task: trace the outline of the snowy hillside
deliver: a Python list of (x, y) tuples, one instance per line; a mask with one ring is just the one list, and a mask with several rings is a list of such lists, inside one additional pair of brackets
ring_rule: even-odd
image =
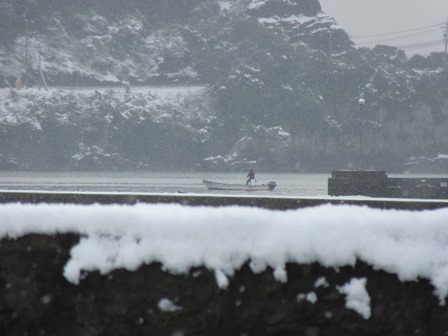
[[(84, 170), (111, 170), (135, 168), (159, 169), (166, 159), (166, 164), (195, 165), (196, 160), (201, 159), (193, 154), (210, 135), (210, 124), (215, 118), (209, 113), (210, 109), (207, 102), (208, 90), (204, 87), (131, 87), (128, 91), (125, 87), (107, 88), (90, 88), (78, 89), (50, 88), (48, 92), (44, 90), (30, 89), (21, 90), (12, 97), (9, 89), (0, 89), (0, 104), (5, 107), (0, 110), (0, 124), (4, 138), (0, 160), (4, 169), (20, 169), (37, 168), (41, 170), (57, 170), (61, 168)], [(184, 138), (181, 145), (177, 144), (179, 137)], [(6, 149), (12, 149), (8, 158)], [(171, 139), (160, 142), (161, 138)]]
[[(400, 171), (413, 169), (404, 164), (414, 157), (432, 158), (448, 153), (448, 105), (447, 101), (448, 79), (442, 55), (437, 54), (409, 59), (403, 51), (387, 46), (357, 50), (347, 34), (335, 19), (323, 13), (317, 0), (233, 0), (155, 1), (124, 3), (114, 0), (106, 6), (99, 0), (82, 0), (75, 6), (72, 2), (43, 0), (29, 3), (6, 1), (0, 14), (0, 85), (6, 89), (20, 79), (23, 87), (16, 98), (7, 94), (0, 106), (0, 114), (5, 122), (1, 126), (0, 168), (5, 169), (130, 169), (148, 166), (161, 169), (245, 169), (246, 162), (256, 162), (259, 168), (267, 170), (327, 172), (332, 169), (356, 167)], [(24, 94), (24, 88), (42, 86), (46, 83), (51, 86), (130, 86), (152, 85), (205, 86), (207, 91), (176, 102), (137, 96), (135, 91), (127, 98), (114, 90), (85, 98), (74, 93), (53, 92), (46, 96)], [(79, 165), (72, 157), (84, 157), (85, 148), (96, 148), (95, 163)], [(140, 120), (141, 115), (162, 116), (164, 129), (154, 126), (155, 118)], [(61, 115), (83, 116), (83, 122), (66, 123)], [(195, 114), (194, 122), (184, 123), (176, 115)], [(114, 114), (125, 117), (117, 124), (108, 122)], [(367, 102), (361, 114), (357, 101), (362, 96)], [(60, 133), (59, 124), (71, 129)], [(17, 118), (26, 122), (14, 123)]]

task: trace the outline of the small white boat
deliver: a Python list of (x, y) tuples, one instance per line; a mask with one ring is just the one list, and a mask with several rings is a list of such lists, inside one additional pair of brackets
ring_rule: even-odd
[(255, 184), (251, 185), (241, 184), (233, 184), (216, 182), (205, 180), (203, 180), (203, 182), (208, 189), (211, 190), (237, 190), (256, 191), (260, 191), (264, 190), (267, 191), (271, 191), (275, 189), (276, 185), (276, 183), (272, 181), (267, 184), (261, 184), (259, 185)]

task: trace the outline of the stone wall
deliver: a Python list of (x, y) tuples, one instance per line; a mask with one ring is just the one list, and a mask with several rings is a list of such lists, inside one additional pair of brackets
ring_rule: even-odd
[(411, 201), (403, 199), (372, 198), (340, 197), (283, 197), (275, 196), (269, 197), (265, 196), (259, 197), (257, 195), (244, 197), (232, 195), (220, 195), (212, 196), (208, 195), (170, 194), (127, 194), (123, 193), (119, 194), (107, 193), (88, 193), (21, 191), (2, 191), (0, 194), (0, 203), (51, 203), (86, 204), (125, 204), (148, 203), (174, 203), (192, 206), (230, 206), (234, 205), (256, 207), (274, 210), (285, 210), (316, 206), (325, 204), (346, 205), (358, 205), (367, 206), (372, 208), (406, 210), (430, 210), (444, 208), (448, 206), (448, 200), (419, 200), (415, 199)]
[(328, 180), (328, 194), (332, 196), (341, 196), (360, 195), (372, 197), (393, 198), (433, 199), (434, 200), (440, 199), (444, 200), (448, 199), (448, 178), (444, 177), (408, 177), (392, 178), (388, 177), (384, 171), (365, 171), (348, 170), (344, 171), (332, 171), (331, 177)]
[[(252, 335), (357, 336), (361, 335), (402, 336), (418, 335), (439, 336), (448, 335), (448, 308), (440, 305), (431, 285), (426, 281), (402, 282), (394, 275), (372, 269), (369, 265), (359, 262), (353, 267), (346, 267), (338, 269), (326, 268), (316, 264), (305, 265), (287, 264), (288, 281), (284, 283), (275, 280), (271, 269), (255, 275), (246, 264), (231, 279), (227, 289), (221, 289), (217, 286), (214, 273), (204, 268), (193, 269), (187, 274), (170, 274), (163, 271), (160, 264), (145, 265), (133, 272), (119, 270), (103, 275), (96, 272), (86, 273), (79, 285), (70, 284), (63, 276), (63, 268), (69, 257), (70, 248), (78, 243), (80, 237), (74, 233), (54, 236), (28, 235), (16, 240), (6, 239), (0, 241), (0, 335), (62, 335), (66, 336), (163, 335), (183, 336), (190, 335)], [(370, 297), (371, 316), (367, 319), (354, 310), (345, 307), (346, 297), (337, 289), (354, 278), (365, 278), (367, 291)]]

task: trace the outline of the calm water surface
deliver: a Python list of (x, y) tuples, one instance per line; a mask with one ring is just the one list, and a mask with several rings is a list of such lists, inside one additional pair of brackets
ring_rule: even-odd
[(276, 181), (277, 187), (273, 192), (265, 191), (210, 191), (202, 184), (202, 178), (219, 182), (244, 184), (246, 173), (175, 173), (153, 172), (95, 172), (59, 173), (15, 172), (0, 172), (0, 190), (24, 190), (57, 191), (102, 192), (166, 193), (221, 194), (242, 194), (278, 196), (327, 196), (327, 181), (330, 175), (322, 174), (292, 174), (256, 173), (257, 184), (266, 184), (271, 181)]

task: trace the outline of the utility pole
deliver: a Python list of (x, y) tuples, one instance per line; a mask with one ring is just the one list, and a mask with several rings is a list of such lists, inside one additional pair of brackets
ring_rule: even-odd
[(330, 71), (331, 73), (332, 65), (332, 61), (333, 63), (332, 56), (332, 33), (330, 30), (328, 33), (328, 56), (327, 58), (328, 68)]
[(443, 32), (444, 42), (444, 53), (445, 55), (444, 60), (445, 64), (444, 64), (446, 69), (448, 69), (448, 18), (444, 26), (443, 25), (440, 27), (444, 28), (444, 34)]
[(445, 55), (448, 55), (448, 18), (447, 21), (445, 25), (445, 31), (443, 35), (444, 37), (445, 51)]
[(24, 15), (25, 29), (25, 78), (22, 79), (25, 81), (26, 89), (28, 89), (28, 88), (31, 83), (31, 73), (30, 68), (31, 66), (29, 60), (29, 46), (28, 25), (28, 10), (29, 6), (28, 5), (25, 9)]

